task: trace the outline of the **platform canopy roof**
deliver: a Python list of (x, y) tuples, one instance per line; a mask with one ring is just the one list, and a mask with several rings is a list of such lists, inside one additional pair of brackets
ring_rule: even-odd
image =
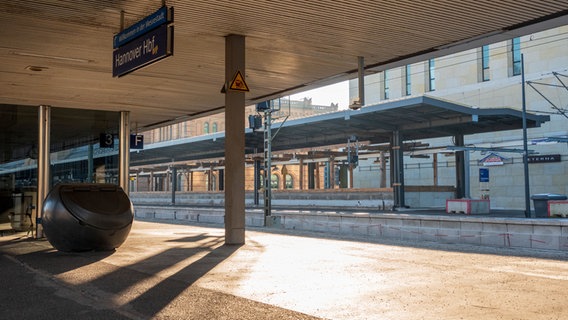
[[(272, 142), (272, 151), (282, 151), (345, 144), (351, 136), (356, 136), (359, 141), (369, 141), (369, 143), (388, 143), (394, 131), (399, 131), (405, 141), (432, 138), (520, 129), (522, 128), (522, 112), (510, 108), (487, 109), (474, 108), (427, 96), (421, 96), (368, 106), (356, 111), (348, 110), (287, 121), (282, 124), (274, 123), (273, 132), (279, 131)], [(152, 144), (147, 146), (145, 150), (131, 152), (131, 166), (158, 164), (164, 164), (182, 161), (222, 158), (224, 154), (224, 132)], [(256, 132), (246, 129), (246, 153), (262, 153), (264, 137), (262, 132)], [(549, 121), (549, 116), (527, 114), (527, 128), (539, 127), (544, 122)]]
[[(225, 37), (231, 33), (246, 36), (246, 62), (245, 79), (251, 91), (246, 94), (248, 104), (275, 98), (356, 77), (358, 56), (364, 57), (367, 74), (460, 51), (567, 24), (568, 1), (526, 0), (483, 1), (477, 0), (346, 1), (324, 0), (315, 1), (199, 0), (190, 1), (174, 0), (98, 0), (11, 0), (0, 3), (0, 105), (40, 105), (103, 110), (130, 111), (134, 127), (149, 128), (223, 111), (224, 97), (220, 90), (224, 83)], [(126, 27), (157, 10), (163, 3), (174, 8), (175, 47), (173, 56), (121, 78), (112, 78), (113, 35), (120, 30), (122, 11)]]

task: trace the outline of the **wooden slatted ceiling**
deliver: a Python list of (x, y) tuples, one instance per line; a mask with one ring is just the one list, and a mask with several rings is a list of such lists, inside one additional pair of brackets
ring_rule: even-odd
[[(112, 36), (120, 27), (120, 11), (125, 10), (126, 26), (157, 10), (161, 0), (11, 0), (0, 5), (0, 104), (49, 104), (54, 106), (132, 111), (132, 119), (141, 127), (169, 121), (178, 121), (204, 112), (222, 110), (225, 98), (218, 92), (224, 81), (224, 37), (228, 34), (246, 35), (247, 51), (246, 81), (252, 91), (246, 95), (249, 103), (355, 77), (358, 56), (364, 56), (366, 63), (376, 71), (450, 52), (436, 49), (462, 42), (454, 51), (472, 47), (467, 40), (505, 32), (494, 39), (510, 38), (529, 31), (506, 29), (556, 15), (555, 24), (567, 24), (568, 0), (552, 1), (539, 0), (467, 1), (463, 0), (443, 1), (417, 0), (408, 1), (304, 0), (263, 1), (207, 0), (167, 0), (167, 5), (175, 8), (175, 52), (173, 57), (119, 79), (112, 78)], [(34, 73), (24, 68), (29, 65), (48, 67), (45, 71)], [(84, 59), (84, 62), (50, 58), (40, 56)]]

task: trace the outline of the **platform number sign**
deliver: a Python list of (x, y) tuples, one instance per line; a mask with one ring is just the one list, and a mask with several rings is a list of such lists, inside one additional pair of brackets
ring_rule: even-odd
[(100, 135), (99, 144), (100, 148), (114, 148), (114, 135), (110, 133), (101, 133)]
[(130, 149), (136, 149), (140, 150), (144, 148), (144, 137), (143, 135), (131, 134), (130, 137)]

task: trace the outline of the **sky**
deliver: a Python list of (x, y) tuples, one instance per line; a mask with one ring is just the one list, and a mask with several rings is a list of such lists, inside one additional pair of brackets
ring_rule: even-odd
[(291, 100), (301, 100), (305, 97), (308, 98), (312, 98), (312, 104), (317, 105), (331, 105), (331, 103), (339, 103), (339, 109), (346, 109), (349, 104), (349, 81), (345, 81), (339, 83), (307, 91), (292, 95), (290, 97)]

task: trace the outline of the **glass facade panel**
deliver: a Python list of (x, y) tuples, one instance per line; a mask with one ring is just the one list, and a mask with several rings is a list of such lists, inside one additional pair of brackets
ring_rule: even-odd
[(429, 82), (429, 86), (428, 90), (430, 91), (434, 91), (436, 90), (435, 81), (435, 63), (434, 59), (430, 59), (428, 62), (428, 68)]
[(521, 60), (520, 38), (516, 38), (512, 39), (512, 64), (513, 76), (520, 75), (522, 71)]
[(405, 93), (407, 96), (411, 95), (412, 90), (411, 87), (411, 67), (410, 65), (406, 65), (405, 70), (405, 83), (406, 91)]
[(28, 106), (0, 105), (0, 150), (0, 230), (11, 229), (22, 231), (32, 231), (36, 213), (37, 186), (38, 132), (38, 107)]
[(88, 110), (53, 108), (51, 114), (51, 143), (50, 147), (51, 159), (51, 186), (61, 183), (78, 182), (110, 183), (119, 184), (118, 173), (118, 154), (119, 144), (118, 139), (120, 116), (119, 112), (111, 112)]
[(482, 60), (482, 80), (485, 81), (489, 81), (490, 79), (489, 58), (490, 60), (489, 50), (489, 46), (483, 46), (482, 49)]
[(390, 94), (389, 93), (388, 73), (388, 72), (386, 69), (383, 73), (383, 77), (384, 95), (383, 99), (389, 99)]

